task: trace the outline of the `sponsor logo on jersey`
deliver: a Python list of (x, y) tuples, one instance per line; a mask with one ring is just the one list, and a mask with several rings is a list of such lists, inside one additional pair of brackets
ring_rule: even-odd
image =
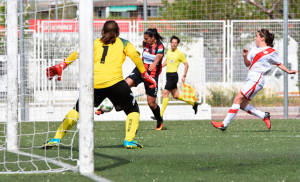
[(163, 49), (157, 49), (159, 50), (156, 52), (161, 53), (163, 52)]

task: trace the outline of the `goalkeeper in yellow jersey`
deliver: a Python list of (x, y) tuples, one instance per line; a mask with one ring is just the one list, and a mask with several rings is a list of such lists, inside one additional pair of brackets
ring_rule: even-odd
[[(137, 103), (130, 88), (123, 78), (122, 71), (122, 64), (124, 63), (126, 56), (129, 56), (135, 64), (140, 72), (146, 84), (151, 88), (156, 88), (156, 82), (152, 77), (148, 75), (145, 69), (139, 53), (133, 45), (129, 41), (119, 38), (119, 27), (117, 23), (111, 20), (112, 21), (106, 21), (102, 30), (102, 37), (95, 40), (94, 43), (94, 106), (96, 107), (107, 97), (112, 101), (114, 105), (119, 105), (126, 114), (127, 115), (126, 124), (126, 135), (124, 141), (124, 147), (129, 149), (134, 148), (143, 148), (143, 146), (139, 144), (134, 140), (139, 124), (139, 116), (140, 118), (139, 108)], [(79, 100), (78, 99), (75, 107), (68, 112), (63, 121), (57, 130), (56, 135), (41, 147), (45, 149), (49, 149), (59, 144), (65, 135), (67, 131), (73, 127), (79, 118)], [(47, 68), (47, 77), (51, 80), (56, 75), (58, 75), (58, 80), (61, 80), (61, 76), (63, 69), (76, 60), (78, 55), (76, 51), (75, 51), (63, 62), (57, 65)]]
[[(185, 83), (185, 79), (187, 74), (188, 68), (188, 64), (185, 56), (181, 51), (177, 49), (178, 44), (180, 43), (180, 39), (176, 36), (172, 36), (170, 41), (171, 43), (171, 49), (168, 50), (166, 55), (166, 59), (162, 66), (167, 66), (166, 73), (166, 84), (162, 94), (163, 99), (162, 104), (161, 113), (160, 111), (161, 118), (168, 104), (170, 91), (173, 97), (173, 98), (178, 99), (184, 101), (193, 106), (196, 115), (197, 111), (198, 104), (199, 103), (186, 100), (184, 100), (183, 95), (178, 92), (177, 88), (178, 76), (178, 72), (177, 74), (179, 64), (182, 63), (185, 65), (184, 73), (182, 76), (182, 82)], [(152, 116), (152, 120), (156, 118)]]

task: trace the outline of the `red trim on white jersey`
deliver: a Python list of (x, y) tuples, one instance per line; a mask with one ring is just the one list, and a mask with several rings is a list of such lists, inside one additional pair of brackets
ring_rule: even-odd
[(255, 63), (264, 56), (269, 54), (275, 51), (276, 50), (272, 48), (268, 48), (256, 54), (255, 57), (254, 57), (250, 67), (249, 66), (249, 71)]

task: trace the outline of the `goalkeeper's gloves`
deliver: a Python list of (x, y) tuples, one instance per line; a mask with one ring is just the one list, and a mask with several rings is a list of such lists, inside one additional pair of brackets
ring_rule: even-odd
[(104, 114), (104, 113), (99, 107), (95, 112), (95, 114), (99, 115)]
[(157, 84), (155, 80), (146, 72), (148, 71), (145, 71), (145, 72), (141, 74), (143, 79), (144, 79), (144, 81), (149, 87), (149, 88), (153, 89), (156, 88), (156, 84)]
[(51, 67), (47, 68), (46, 71), (47, 77), (49, 80), (53, 80), (52, 79), (55, 75), (59, 75), (58, 76), (57, 80), (60, 81), (61, 79), (61, 77), (63, 69), (65, 69), (67, 66), (66, 61), (65, 63), (65, 59), (63, 62)]

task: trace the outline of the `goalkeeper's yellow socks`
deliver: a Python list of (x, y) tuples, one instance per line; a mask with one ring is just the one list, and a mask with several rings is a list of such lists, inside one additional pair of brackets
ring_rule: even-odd
[(71, 129), (75, 124), (79, 118), (79, 113), (74, 109), (72, 109), (65, 117), (62, 124), (61, 124), (57, 130), (55, 137), (54, 137), (55, 139), (60, 138), (61, 141), (62, 139), (65, 135), (67, 131)]
[(178, 99), (183, 101), (193, 106), (194, 106), (194, 102), (193, 101), (189, 101), (184, 99), (183, 94), (179, 94)]
[(139, 126), (139, 122), (140, 114), (137, 112), (132, 112), (128, 114), (126, 122), (126, 133), (125, 140), (130, 141), (134, 140), (135, 136)]
[(165, 110), (168, 104), (169, 98), (169, 97), (164, 98), (164, 96), (162, 102), (162, 107), (160, 112), (160, 116), (162, 117)]

